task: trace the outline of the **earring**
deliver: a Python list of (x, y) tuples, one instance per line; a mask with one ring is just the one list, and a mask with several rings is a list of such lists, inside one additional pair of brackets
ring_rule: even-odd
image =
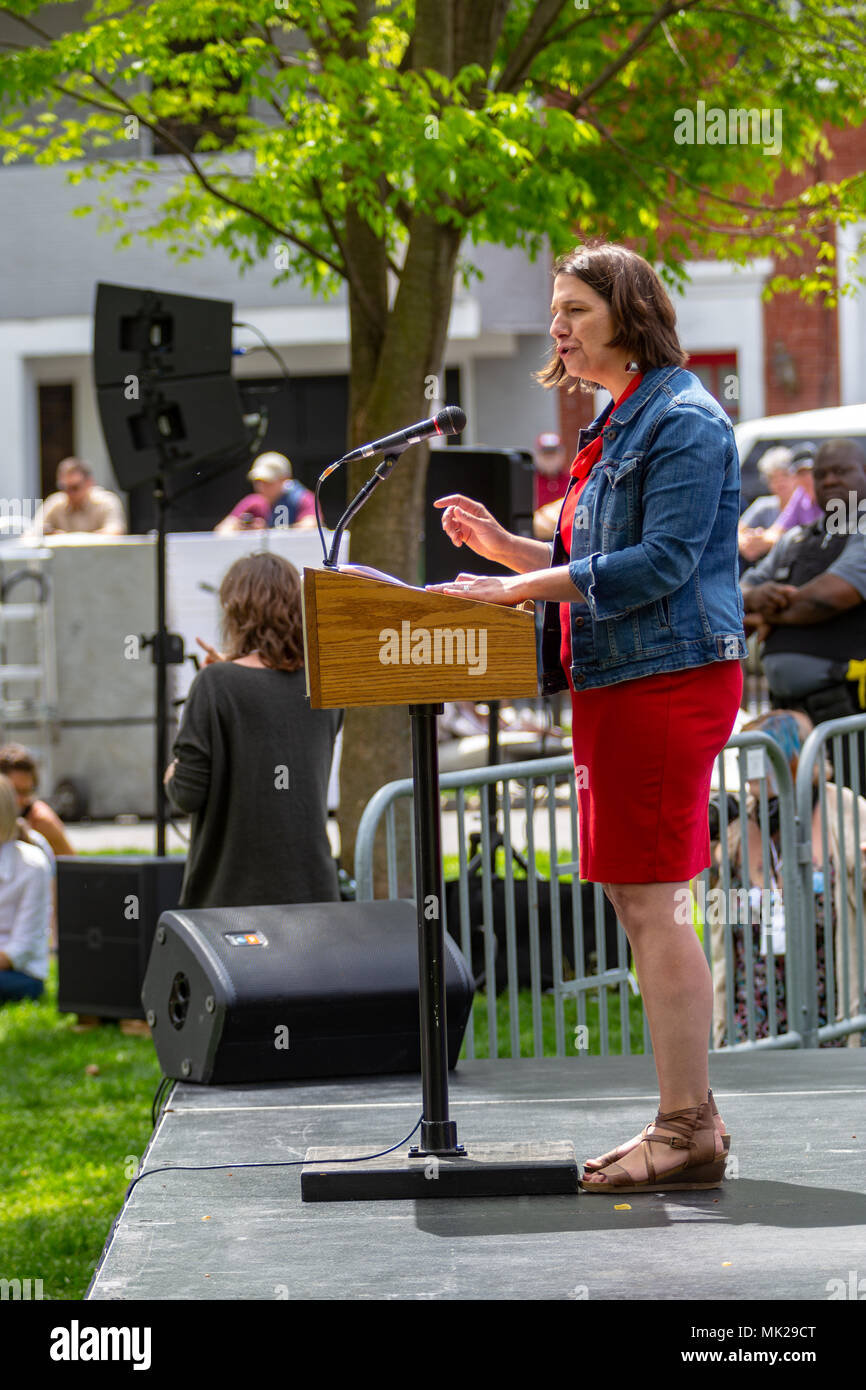
[(626, 363), (625, 370), (627, 374), (633, 375), (638, 373), (641, 369), (638, 363), (634, 361), (630, 361)]

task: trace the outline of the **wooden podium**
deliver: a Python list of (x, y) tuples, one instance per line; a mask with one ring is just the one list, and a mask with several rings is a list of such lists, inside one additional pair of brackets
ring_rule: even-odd
[[(448, 1109), (446, 1002), (444, 979), (444, 930), (441, 914), (441, 857), (437, 719), (444, 701), (532, 697), (537, 693), (535, 627), (532, 613), (439, 594), (352, 572), (349, 568), (304, 569), (304, 635), (308, 692), (313, 708), (408, 704), (412, 735), (417, 915), (419, 939), (420, 1022), (423, 1107), (419, 1146), (370, 1161), (341, 1149), (310, 1149), (302, 1173), (303, 1200), (333, 1200), (408, 1197), (519, 1195), (530, 1193), (574, 1193), (579, 1189), (574, 1151), (571, 1143), (483, 1144), (460, 1145)], [(429, 1182), (431, 1161), (439, 1181)]]
[(348, 566), (342, 570), (304, 569), (304, 614), (308, 691), (313, 708), (434, 703), (449, 701), (534, 697), (538, 690), (533, 614), (527, 612), (466, 600), (355, 575)]

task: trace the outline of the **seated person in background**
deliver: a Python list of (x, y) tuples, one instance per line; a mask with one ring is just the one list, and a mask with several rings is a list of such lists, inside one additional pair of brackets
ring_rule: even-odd
[(293, 478), (291, 464), (283, 454), (268, 452), (257, 457), (247, 475), (256, 492), (242, 499), (214, 529), (219, 533), (228, 533), (249, 528), (258, 529), (265, 527), (311, 527), (315, 525), (315, 507), (314, 494)]
[(17, 803), (15, 793), (8, 779), (0, 774), (0, 1003), (40, 997), (48, 971), (52, 911), (52, 868), (43, 850), (18, 838)]
[(751, 563), (755, 562), (771, 548), (772, 542), (763, 540), (765, 531), (776, 522), (782, 509), (786, 504), (797, 487), (796, 476), (792, 469), (793, 453), (787, 447), (779, 446), (768, 449), (758, 461), (757, 468), (759, 475), (771, 491), (755, 499), (741, 515), (738, 528), (738, 543), (742, 559)]
[(122, 502), (116, 494), (96, 484), (90, 466), (82, 460), (71, 457), (60, 462), (56, 474), (58, 491), (50, 495), (36, 513), (30, 533), (49, 535), (59, 533), (82, 532), (104, 535), (126, 535), (127, 525)]
[(191, 685), (165, 783), (169, 799), (179, 811), (192, 813), (190, 846), (181, 896), (182, 907), (218, 907), (339, 901), (338, 877), (327, 834), (327, 792), (334, 747), (343, 711), (312, 709), (305, 695), (300, 582), (296, 568), (276, 553), (246, 555), (231, 566), (220, 585), (224, 652), (213, 651)]
[(73, 855), (75, 851), (68, 838), (62, 821), (47, 803), (35, 797), (38, 781), (36, 763), (30, 751), (20, 744), (11, 743), (0, 746), (0, 773), (7, 777), (13, 786), (17, 798), (18, 814), (30, 829), (43, 837), (47, 841), (55, 855)]
[[(864, 910), (863, 887), (866, 883), (866, 800), (829, 780), (825, 782), (828, 863), (824, 865), (820, 785), (826, 770), (820, 759), (814, 764), (811, 836), (816, 947), (816, 981), (819, 1027), (830, 1021), (827, 1016), (826, 951), (833, 951), (836, 1009), (836, 1020), (862, 1012), (862, 991), (866, 982), (857, 977), (857, 901)], [(726, 1038), (727, 978), (725, 960), (725, 930), (723, 922), (711, 921), (714, 994), (714, 1047), (744, 1041), (748, 1034), (746, 954), (752, 952), (755, 1037), (769, 1036), (769, 1007), (767, 991), (768, 952), (763, 936), (770, 933), (771, 902), (756, 900), (750, 928), (738, 911), (731, 919), (735, 976), (733, 1007), (735, 1037)], [(779, 818), (774, 799), (778, 794), (771, 767), (767, 767), (767, 828), (771, 837), (769, 857), (771, 883), (764, 884), (762, 843), (759, 821), (760, 779), (749, 780), (746, 800), (748, 883), (743, 882), (742, 826), (738, 815), (728, 816), (727, 847), (731, 889), (772, 889), (784, 920)], [(808, 716), (800, 711), (778, 710), (744, 724), (740, 733), (759, 729), (780, 744), (795, 780), (802, 746), (814, 726)], [(798, 1027), (787, 1020), (785, 954), (778, 953), (779, 933), (773, 939), (777, 1031)], [(721, 868), (725, 861), (719, 841), (713, 847), (713, 863)], [(848, 996), (843, 997), (844, 959), (847, 950)], [(848, 1035), (848, 1046), (859, 1046), (859, 1034)], [(861, 892), (857, 893), (857, 860), (860, 864)], [(845, 1038), (822, 1045), (845, 1046)], [(761, 911), (767, 924), (762, 932)], [(783, 932), (786, 950), (789, 936)], [(847, 942), (843, 932), (847, 920)]]
[(831, 440), (821, 445), (814, 462), (815, 493), (822, 510), (821, 519), (808, 526), (794, 528), (781, 538), (766, 557), (741, 577), (746, 630), (756, 630), (763, 643), (762, 660), (773, 706), (804, 709), (815, 722), (860, 712), (857, 677), (848, 667), (866, 657), (866, 537), (850, 524), (838, 525), (839, 505), (848, 517), (851, 499), (866, 498), (866, 455), (853, 440)]
[(26, 821), (20, 815), (17, 821), (17, 839), (22, 842), (36, 847), (43, 852), (51, 868), (52, 874), (52, 906), (50, 936), (50, 946), (52, 953), (56, 953), (58, 949), (57, 892), (56, 875), (56, 858), (50, 844), (43, 835), (29, 827)]
[(542, 433), (536, 439), (534, 453), (534, 465), (533, 534), (537, 539), (548, 540), (553, 538), (561, 509), (561, 505), (571, 477), (568, 456), (560, 436), (555, 433)]
[(740, 554), (749, 560), (757, 560), (771, 550), (785, 533), (797, 525), (810, 525), (822, 517), (822, 509), (815, 499), (815, 483), (812, 476), (812, 467), (815, 451), (814, 443), (802, 443), (791, 450), (790, 477), (792, 490), (785, 495), (785, 487), (780, 494), (781, 507), (776, 517), (762, 528), (753, 520), (751, 528), (746, 528), (742, 517), (740, 523)]
[(787, 502), (783, 505), (775, 522), (765, 530), (764, 539), (769, 548), (777, 542), (783, 534), (797, 526), (808, 526), (821, 519), (823, 510), (815, 496), (813, 471), (816, 449), (813, 444), (803, 444), (795, 447), (791, 467), (796, 485)]

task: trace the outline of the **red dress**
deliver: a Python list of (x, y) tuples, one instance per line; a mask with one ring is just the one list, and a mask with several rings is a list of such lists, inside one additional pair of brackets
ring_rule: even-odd
[[(575, 692), (571, 678), (570, 604), (560, 604), (562, 635), (561, 657), (572, 698), (572, 736), (578, 796), (580, 878), (603, 883), (686, 882), (710, 865), (708, 804), (713, 764), (732, 732), (742, 693), (742, 671), (738, 660), (715, 661), (702, 666), (651, 675)], [(564, 503), (559, 527), (566, 552), (570, 553), (573, 521), (579, 496), (602, 450), (601, 434), (578, 454), (570, 469), (578, 481)], [(616, 403), (616, 407), (640, 384), (639, 375)]]

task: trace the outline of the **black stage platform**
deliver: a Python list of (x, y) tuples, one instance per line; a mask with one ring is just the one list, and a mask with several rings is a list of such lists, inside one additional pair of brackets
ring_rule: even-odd
[[(711, 1085), (733, 1139), (729, 1179), (721, 1190), (621, 1197), (575, 1196), (301, 1203), (299, 1167), (157, 1174), (136, 1184), (111, 1234), (87, 1296), (94, 1300), (471, 1300), (823, 1300), (851, 1296), (851, 1273), (866, 1286), (866, 1049), (723, 1054), (711, 1058)], [(420, 1117), (420, 1079), (410, 1076), (217, 1088), (176, 1085), (144, 1159), (144, 1170), (162, 1166), (302, 1160), (309, 1148), (348, 1144), (369, 1155), (401, 1141)], [(657, 1094), (651, 1057), (463, 1063), (450, 1077), (451, 1109), (460, 1142), (572, 1140), (579, 1160), (605, 1151), (638, 1131), (654, 1114)]]

